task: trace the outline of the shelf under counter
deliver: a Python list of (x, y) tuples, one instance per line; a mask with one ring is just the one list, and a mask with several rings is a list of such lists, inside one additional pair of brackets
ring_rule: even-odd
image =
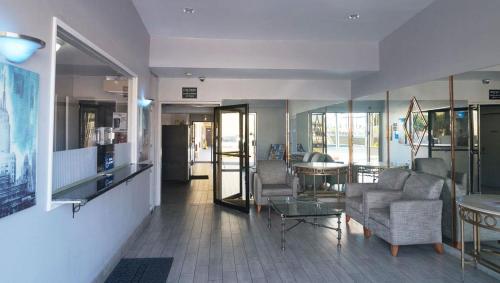
[(139, 174), (153, 167), (153, 164), (129, 164), (106, 171), (99, 174), (94, 177), (70, 184), (59, 189), (60, 191), (52, 195), (52, 202), (56, 204), (73, 204), (73, 215), (79, 211), (80, 207), (93, 199), (118, 186), (129, 181)]

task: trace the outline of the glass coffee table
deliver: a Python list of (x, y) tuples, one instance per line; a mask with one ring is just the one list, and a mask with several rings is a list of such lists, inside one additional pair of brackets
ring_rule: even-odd
[[(268, 207), (268, 228), (271, 228), (271, 209), (281, 216), (281, 249), (285, 251), (285, 233), (296, 227), (301, 223), (305, 223), (320, 227), (337, 231), (337, 247), (341, 248), (341, 216), (345, 209), (345, 202), (341, 199), (335, 199), (330, 202), (325, 202), (312, 198), (300, 197), (296, 198), (292, 197), (268, 197), (269, 204)], [(337, 218), (337, 227), (326, 226), (317, 222), (318, 218)], [(288, 219), (294, 220), (298, 222), (286, 229), (286, 220)], [(314, 220), (311, 223), (310, 219)]]

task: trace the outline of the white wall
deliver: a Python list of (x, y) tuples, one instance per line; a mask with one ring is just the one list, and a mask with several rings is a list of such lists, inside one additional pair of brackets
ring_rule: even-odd
[[(189, 79), (182, 79), (160, 78), (159, 83), (159, 99), (163, 102), (179, 102), (188, 103), (211, 102), (219, 102), (225, 99), (290, 99), (327, 100), (348, 99), (350, 96), (350, 81), (346, 80), (294, 80), (248, 79), (214, 79), (208, 78), (202, 83), (197, 78)], [(198, 87), (198, 99), (182, 99), (181, 91), (183, 87)]]
[(224, 39), (182, 38), (171, 38), (152, 36), (151, 41), (150, 67), (220, 68), (251, 69), (279, 69), (328, 70), (332, 72), (344, 73), (362, 71), (375, 71), (379, 70), (378, 53), (378, 44), (374, 42), (319, 42), (288, 40), (246, 40)]
[(129, 1), (113, 0), (106, 1), (92, 0), (83, 1), (75, 0), (4, 0), (0, 12), (0, 30), (17, 32), (41, 38), (47, 42), (47, 47), (39, 51), (27, 62), (20, 66), (40, 74), (37, 170), (37, 205), (33, 207), (0, 219), (0, 277), (2, 282), (90, 282), (98, 275), (125, 241), (147, 215), (149, 210), (149, 195), (142, 187), (148, 180), (139, 181), (140, 185), (117, 188), (90, 202), (72, 220), (71, 207), (66, 205), (47, 212), (44, 205), (49, 197), (46, 185), (52, 176), (48, 176), (49, 158), (52, 152), (49, 140), (51, 124), (47, 122), (50, 116), (50, 59), (52, 17), (56, 16), (139, 75), (139, 94), (150, 95), (148, 90), (149, 78), (148, 61), (149, 37), (134, 7)]
[(496, 65), (500, 63), (500, 18), (498, 14), (500, 7), (500, 0), (437, 0), (386, 38), (380, 42), (380, 72), (353, 81), (353, 97), (389, 90), (437, 79), (451, 75)]

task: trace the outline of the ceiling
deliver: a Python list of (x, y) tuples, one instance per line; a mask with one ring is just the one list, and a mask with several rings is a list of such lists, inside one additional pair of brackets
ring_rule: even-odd
[[(188, 68), (166, 67), (151, 67), (151, 71), (159, 77), (178, 78), (189, 78), (198, 79), (198, 77), (215, 78), (246, 79), (285, 79), (326, 80), (330, 80), (334, 79), (338, 80), (342, 79), (351, 80), (374, 72), (368, 71), (342, 72), (337, 72), (326, 70), (314, 70), (292, 69), (252, 69), (218, 68)], [(187, 77), (186, 73), (192, 74)]]
[(457, 80), (477, 80), (481, 81), (485, 79), (493, 81), (500, 81), (500, 65), (496, 65), (496, 66), (486, 68), (472, 71), (452, 76)]
[[(379, 41), (388, 35), (434, 1), (432, 0), (302, 0), (185, 0), (132, 0), (138, 11), (149, 33), (154, 36), (208, 38), (227, 39), (294, 40), (353, 41)], [(350, 14), (360, 14), (359, 19), (354, 20), (347, 19)], [(193, 8), (195, 13), (189, 14), (183, 12), (184, 8)]]
[(92, 76), (121, 76), (121, 74), (108, 65), (102, 62), (98, 59), (90, 55), (68, 43), (65, 42), (57, 52), (56, 59), (56, 71), (58, 75), (69, 75)]

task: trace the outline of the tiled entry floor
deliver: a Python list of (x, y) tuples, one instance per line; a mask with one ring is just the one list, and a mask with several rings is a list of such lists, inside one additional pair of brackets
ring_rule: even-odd
[[(459, 259), (447, 254), (437, 255), (431, 245), (411, 246), (402, 246), (397, 257), (391, 257), (388, 244), (373, 235), (368, 241), (364, 239), (361, 226), (354, 221), (343, 227), (342, 247), (339, 251), (336, 246), (336, 232), (325, 229), (316, 229), (309, 225), (302, 225), (290, 231), (287, 235), (287, 249), (284, 253), (280, 249), (279, 225), (274, 225), (270, 231), (267, 227), (267, 213), (257, 214), (253, 209), (249, 215), (231, 211), (212, 204), (211, 180), (193, 180), (190, 185), (169, 185), (164, 188), (163, 205), (155, 210), (150, 225), (127, 253), (126, 257), (174, 257), (174, 262), (167, 282), (462, 282), (462, 276)], [(495, 279), (469, 266), (465, 273), (464, 282), (497, 282)], [(274, 214), (273, 223), (280, 223)]]

